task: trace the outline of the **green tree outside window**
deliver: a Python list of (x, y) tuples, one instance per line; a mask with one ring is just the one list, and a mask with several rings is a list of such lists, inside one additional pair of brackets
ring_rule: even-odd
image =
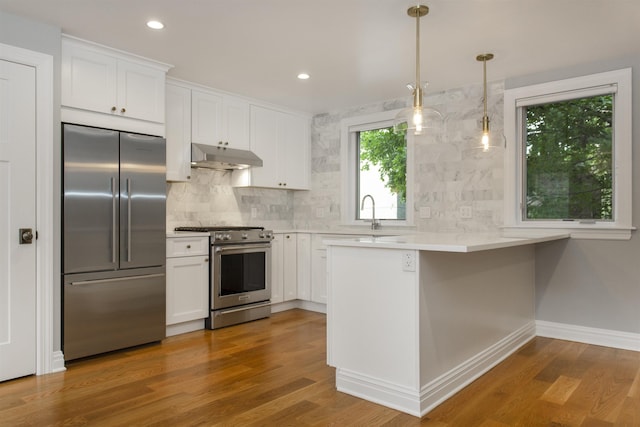
[(612, 128), (613, 116), (613, 95), (604, 95), (526, 107), (526, 196), (525, 219), (533, 220), (541, 219), (613, 220), (613, 184), (612, 180), (613, 166), (613, 132)]

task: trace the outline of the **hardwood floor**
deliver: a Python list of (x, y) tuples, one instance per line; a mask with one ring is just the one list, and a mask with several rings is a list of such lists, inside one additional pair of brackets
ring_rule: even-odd
[(0, 426), (86, 425), (97, 426), (180, 426), (184, 425), (265, 426), (347, 425), (370, 426), (640, 426), (640, 353), (557, 340), (537, 338), (485, 375), (421, 419), (335, 391), (334, 370), (325, 365), (325, 315), (298, 310), (275, 313), (271, 318), (214, 331), (199, 331), (169, 338), (160, 343), (69, 363), (66, 372), (18, 379), (0, 384)]

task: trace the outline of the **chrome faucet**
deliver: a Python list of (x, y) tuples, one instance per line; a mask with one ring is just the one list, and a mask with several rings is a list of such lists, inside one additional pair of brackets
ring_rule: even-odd
[(378, 229), (380, 227), (380, 223), (379, 220), (376, 220), (375, 215), (375, 201), (373, 197), (371, 195), (367, 194), (362, 199), (361, 206), (360, 210), (364, 209), (365, 200), (370, 197), (372, 204), (372, 220), (371, 229), (374, 230)]

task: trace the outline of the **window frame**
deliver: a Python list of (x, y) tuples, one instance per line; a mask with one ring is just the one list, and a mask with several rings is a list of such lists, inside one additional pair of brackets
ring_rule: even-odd
[[(393, 126), (395, 117), (401, 109), (358, 116), (341, 120), (341, 180), (342, 224), (349, 226), (367, 226), (371, 224), (371, 219), (357, 219), (356, 204), (357, 185), (356, 168), (359, 163), (356, 158), (357, 139), (356, 132), (384, 128)], [(409, 131), (405, 137), (407, 142), (406, 187), (406, 218), (402, 220), (384, 219), (380, 220), (381, 225), (386, 227), (407, 226), (413, 226), (414, 219), (413, 208), (413, 197), (414, 179), (413, 170), (414, 146), (415, 138)]]
[[(630, 239), (631, 231), (635, 229), (632, 225), (632, 68), (618, 70), (504, 90), (504, 126), (507, 142), (504, 163), (505, 178), (504, 195), (504, 227), (506, 232), (525, 230), (550, 230), (569, 233), (573, 238), (607, 239)], [(523, 107), (605, 94), (614, 93), (613, 106), (614, 115), (613, 122), (613, 220), (580, 221), (546, 220), (524, 220), (525, 177), (524, 120)]]

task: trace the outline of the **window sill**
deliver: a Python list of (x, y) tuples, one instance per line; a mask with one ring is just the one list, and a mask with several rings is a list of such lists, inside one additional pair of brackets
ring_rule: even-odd
[(583, 224), (575, 224), (571, 226), (566, 224), (556, 226), (548, 224), (533, 225), (525, 224), (527, 225), (506, 226), (502, 227), (503, 233), (506, 237), (520, 235), (524, 232), (526, 233), (547, 232), (552, 231), (568, 233), (572, 239), (609, 240), (630, 240), (632, 232), (637, 227), (604, 226), (600, 224), (587, 225)]

